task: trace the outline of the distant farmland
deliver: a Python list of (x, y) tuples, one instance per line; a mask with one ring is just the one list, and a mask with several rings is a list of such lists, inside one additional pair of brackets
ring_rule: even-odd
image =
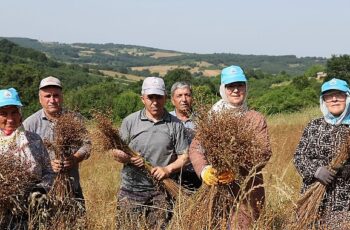
[(102, 73), (107, 76), (114, 77), (118, 76), (120, 78), (124, 76), (125, 76), (126, 80), (133, 81), (137, 81), (145, 79), (143, 78), (145, 77), (130, 74), (126, 74), (114, 71), (108, 70), (98, 70)]

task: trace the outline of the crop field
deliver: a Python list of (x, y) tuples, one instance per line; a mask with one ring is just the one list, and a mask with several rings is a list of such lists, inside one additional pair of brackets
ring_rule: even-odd
[(173, 52), (164, 52), (158, 51), (160, 52), (153, 52), (153, 55), (150, 57), (154, 58), (158, 59), (156, 58), (170, 57), (179, 56), (183, 55), (181, 53)]
[(168, 65), (160, 65), (158, 66), (145, 66), (135, 67), (131, 67), (132, 70), (143, 71), (141, 70), (147, 69), (152, 73), (159, 73), (160, 76), (164, 76), (168, 71), (178, 68), (187, 68), (186, 66)]
[(130, 81), (137, 81), (142, 80), (145, 78), (143, 77), (130, 74), (124, 74), (119, 72), (107, 70), (98, 70), (101, 72), (105, 75), (107, 76), (114, 77), (118, 76), (119, 77), (125, 76), (126, 79)]
[[(177, 68), (181, 68), (189, 70), (192, 74), (193, 74), (197, 72), (202, 72), (202, 75), (206, 77), (211, 77), (219, 75), (221, 70), (217, 69), (205, 69), (205, 67), (196, 67), (192, 68), (189, 66), (166, 65), (165, 65), (161, 65), (157, 66), (145, 66), (135, 67), (131, 67), (132, 70), (136, 70), (141, 71), (147, 69), (152, 73), (159, 73), (160, 76), (162, 76), (166, 75), (168, 71), (173, 70)], [(199, 65), (207, 66), (204, 62), (203, 64), (201, 64)]]
[[(319, 108), (314, 108), (295, 114), (274, 115), (268, 118), (268, 124), (271, 143), (273, 154), (269, 162), (264, 171), (266, 195), (266, 204), (265, 209), (272, 213), (279, 213), (278, 217), (281, 222), (287, 216), (283, 216), (285, 210), (281, 210), (285, 205), (292, 208), (294, 200), (298, 199), (301, 180), (293, 165), (292, 161), (293, 155), (303, 130), (308, 121), (315, 117), (320, 116)], [(97, 149), (94, 149), (92, 156), (82, 164), (80, 170), (82, 183), (87, 205), (87, 212), (89, 223), (89, 229), (113, 229), (115, 221), (116, 193), (117, 193), (120, 181), (119, 173), (122, 166), (114, 160), (109, 153), (101, 152)], [(266, 230), (270, 227), (266, 225)]]

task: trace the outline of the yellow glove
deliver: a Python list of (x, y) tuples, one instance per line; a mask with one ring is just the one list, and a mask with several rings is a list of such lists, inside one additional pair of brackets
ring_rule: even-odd
[(233, 180), (234, 182), (235, 177), (234, 173), (230, 171), (225, 171), (219, 174), (221, 175), (218, 175), (218, 183), (221, 184), (228, 184), (232, 182)]
[(218, 184), (219, 180), (217, 176), (217, 170), (215, 169), (210, 165), (208, 166), (206, 166), (201, 173), (201, 177), (204, 183), (210, 186)]

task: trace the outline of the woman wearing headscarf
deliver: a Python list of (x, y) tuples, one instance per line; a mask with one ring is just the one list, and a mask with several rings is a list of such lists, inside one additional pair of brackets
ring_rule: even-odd
[(344, 163), (342, 168), (338, 169), (337, 173), (328, 167), (328, 166), (338, 153), (338, 149), (344, 144), (349, 143), (350, 107), (350, 91), (348, 85), (345, 81), (335, 78), (324, 83), (321, 88), (320, 103), (320, 107), (323, 114), (323, 117), (312, 120), (305, 128), (294, 156), (294, 163), (302, 178), (303, 183), (301, 192), (304, 193), (313, 183), (318, 181), (326, 186), (326, 193), (320, 207), (321, 215), (321, 220), (329, 221), (340, 213), (347, 213), (350, 208), (350, 161), (348, 160)]
[[(41, 139), (38, 135), (28, 131), (25, 131), (22, 126), (22, 117), (21, 110), (22, 104), (17, 92), (14, 88), (0, 90), (0, 155), (4, 157), (1, 159), (8, 159), (7, 163), (18, 167), (11, 169), (15, 173), (16, 170), (27, 169), (29, 174), (26, 178), (33, 179), (33, 183), (28, 183), (29, 188), (24, 188), (25, 190), (30, 192), (32, 198), (37, 198), (48, 191), (52, 183), (54, 175), (50, 163), (48, 154)], [(0, 224), (1, 228), (20, 229), (25, 228), (26, 224), (26, 217), (13, 215), (12, 210), (1, 210), (3, 215)], [(6, 163), (2, 162), (2, 177), (6, 169)], [(18, 183), (23, 183), (23, 181), (18, 181)], [(24, 198), (23, 202), (27, 202)], [(24, 191), (17, 191), (23, 193)], [(18, 194), (12, 194), (15, 196)]]
[[(240, 211), (245, 208), (241, 208), (237, 218), (239, 225), (236, 229), (247, 229), (251, 226), (252, 222), (258, 218), (260, 214), (260, 209), (264, 204), (264, 200), (265, 194), (264, 189), (261, 185), (263, 184), (263, 178), (260, 172), (271, 155), (267, 126), (265, 118), (259, 112), (249, 109), (247, 105), (247, 90), (248, 86), (246, 77), (242, 69), (238, 66), (230, 66), (223, 69), (221, 73), (221, 80), (220, 91), (221, 99), (216, 103), (213, 106), (210, 113), (219, 113), (226, 110), (232, 111), (232, 116), (236, 116), (243, 117), (247, 124), (254, 132), (254, 137), (260, 140), (262, 144), (264, 158), (261, 161), (261, 166), (257, 170), (257, 175), (248, 182), (247, 189), (254, 188), (252, 192), (248, 195), (247, 199), (243, 202), (247, 207), (245, 211)], [(204, 154), (204, 150), (200, 145), (199, 141), (195, 138), (190, 146), (189, 157), (197, 174), (206, 185), (228, 184), (232, 185), (232, 192), (235, 196), (239, 193), (240, 187), (234, 179), (234, 175), (225, 172), (218, 176), (217, 170), (209, 164)], [(248, 175), (248, 169), (240, 169), (240, 173), (243, 177)]]

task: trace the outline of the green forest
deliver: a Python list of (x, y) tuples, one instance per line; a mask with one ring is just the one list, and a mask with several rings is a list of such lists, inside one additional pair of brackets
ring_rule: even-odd
[[(200, 103), (213, 103), (219, 99), (218, 90), (221, 76), (206, 77), (192, 73), (186, 68), (180, 65), (189, 66), (200, 58), (209, 63), (208, 68), (222, 68), (229, 65), (241, 65), (244, 69), (248, 78), (248, 102), (249, 106), (267, 115), (271, 114), (296, 112), (306, 108), (318, 106), (320, 87), (323, 81), (335, 77), (350, 80), (350, 59), (348, 55), (333, 56), (329, 59), (319, 58), (297, 58), (293, 56), (263, 56), (219, 54), (204, 55), (192, 54), (185, 54), (172, 57), (154, 58), (141, 53), (159, 51), (151, 48), (111, 44), (81, 44), (67, 45), (54, 43), (49, 46), (32, 39), (13, 39), (0, 39), (0, 89), (14, 87), (19, 91), (24, 107), (24, 118), (40, 108), (38, 100), (38, 86), (41, 79), (50, 75), (58, 77), (63, 82), (65, 106), (71, 109), (78, 110), (86, 117), (90, 118), (92, 108), (105, 111), (111, 110), (115, 121), (119, 121), (129, 114), (141, 108), (142, 104), (139, 98), (142, 80), (131, 80), (124, 77), (113, 77), (104, 75), (100, 70), (114, 69), (126, 74), (131, 71), (130, 67), (144, 65), (158, 65), (175, 63), (180, 67), (168, 71), (164, 76), (166, 87), (169, 93), (172, 84), (177, 81), (187, 81), (193, 84), (196, 101)], [(128, 54), (110, 56), (110, 60), (104, 59), (102, 49), (110, 49), (120, 53), (126, 49), (134, 49), (138, 56)], [(95, 50), (94, 55), (88, 56), (84, 59), (80, 56), (78, 51), (73, 51), (79, 47), (88, 47)], [(132, 71), (141, 77), (156, 75), (147, 71)], [(316, 79), (316, 72), (326, 72), (328, 76), (324, 79)], [(167, 108), (171, 111), (172, 107), (168, 99)], [(291, 63), (295, 64), (293, 69)]]

